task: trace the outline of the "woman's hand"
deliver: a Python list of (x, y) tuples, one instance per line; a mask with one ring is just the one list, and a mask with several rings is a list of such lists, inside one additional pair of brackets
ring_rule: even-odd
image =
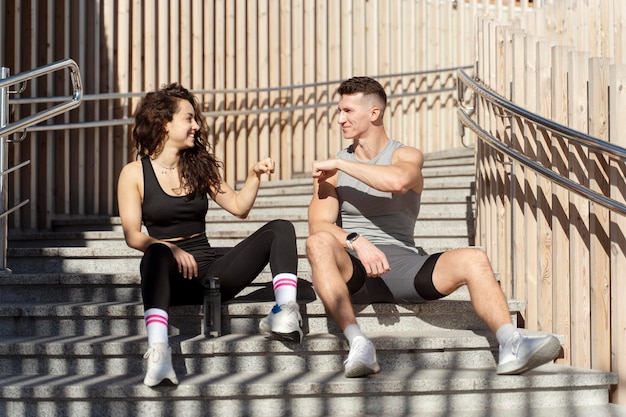
[(258, 162), (254, 165), (253, 170), (256, 174), (260, 176), (262, 174), (270, 174), (274, 172), (275, 167), (275, 163), (272, 159), (268, 157)]
[(194, 256), (175, 245), (170, 243), (165, 243), (169, 246), (178, 265), (178, 271), (182, 274), (185, 279), (191, 279), (198, 276), (198, 267), (196, 262)]

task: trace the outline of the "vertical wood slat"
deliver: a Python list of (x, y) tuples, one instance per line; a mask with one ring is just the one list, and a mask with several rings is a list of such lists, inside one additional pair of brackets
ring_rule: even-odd
[(204, 8), (207, 2), (203, 2), (191, 1), (191, 33), (189, 49), (190, 54), (191, 74), (192, 77), (189, 84), (192, 89), (202, 89), (204, 85), (203, 68), (206, 64), (202, 51), (204, 27), (204, 22), (203, 18)]
[[(261, 36), (258, 25), (258, 10), (256, 2), (246, 2), (246, 26), (248, 35), (246, 39), (247, 40), (245, 60), (250, 65), (258, 62), (259, 58), (258, 44), (254, 40)], [(251, 115), (246, 118), (249, 147), (247, 151), (247, 162), (246, 167), (250, 167), (255, 160), (261, 160), (261, 156), (259, 146), (259, 134), (261, 119), (258, 115)], [(253, 108), (259, 105), (261, 97), (258, 92), (251, 92), (246, 94), (247, 109)], [(259, 74), (254, 71), (246, 71), (246, 87), (253, 87), (259, 85)]]
[[(613, 17), (611, 33), (616, 34), (623, 34), (626, 30), (626, 2), (619, 0), (613, 0)], [(626, 63), (626, 39), (622, 36), (615, 36), (614, 43), (614, 54), (615, 62), (619, 64)]]
[[(570, 284), (569, 229), (568, 219), (570, 219), (568, 191), (561, 187), (554, 187), (552, 197), (552, 265), (553, 288), (550, 298), (554, 300), (553, 309), (550, 313), (553, 317), (553, 324), (552, 331), (558, 334), (570, 334), (570, 291), (561, 291), (568, 288)], [(566, 125), (568, 121), (567, 78), (568, 57), (572, 47), (559, 45), (552, 48), (552, 72), (551, 76), (552, 86), (551, 117), (555, 122)], [(569, 160), (568, 143), (564, 138), (553, 135), (551, 144), (552, 166), (553, 170), (565, 178), (569, 176), (568, 162)], [(570, 363), (571, 340), (567, 339), (563, 345), (564, 356), (562, 362)]]
[[(315, 51), (316, 42), (315, 35), (315, 2), (304, 2), (303, 30), (304, 36), (304, 41), (303, 62), (305, 63), (303, 71), (303, 76), (305, 84), (313, 84), (315, 79), (316, 58)], [(311, 169), (313, 160), (317, 159), (316, 146), (316, 141), (311, 138), (317, 137), (317, 112), (312, 111), (305, 114), (304, 121), (304, 130), (303, 134), (304, 150), (304, 169), (307, 170)], [(314, 87), (306, 87), (304, 90), (304, 104), (309, 105), (317, 102), (317, 89)], [(346, 2), (341, 2), (342, 6), (342, 12), (350, 17), (350, 13), (343, 9)], [(344, 35), (349, 39), (351, 38), (346, 34), (342, 33), (342, 38)], [(348, 55), (345, 51), (341, 56)]]
[[(524, 214), (528, 209), (528, 201), (524, 196), (524, 192), (527, 170), (521, 164), (513, 162), (512, 172), (514, 176), (511, 215), (513, 216), (512, 223), (512, 245), (513, 261), (511, 277), (514, 282), (508, 294), (509, 297), (527, 300), (526, 280), (522, 279), (515, 281), (516, 277), (527, 277), (527, 259), (526, 230), (524, 226)], [(524, 67), (525, 33), (517, 29), (512, 35), (511, 53), (512, 57), (512, 76), (511, 101), (520, 104), (524, 104), (525, 84), (525, 74)], [(525, 155), (524, 142), (524, 125), (519, 118), (514, 118), (512, 122), (512, 148)]]
[[(62, 152), (61, 158), (63, 161), (62, 173), (60, 174), (63, 193), (62, 194), (62, 202), (63, 212), (67, 213), (71, 212), (71, 177), (70, 162), (71, 133), (67, 130), (63, 131), (62, 145), (61, 143)], [(69, 56), (70, 46), (69, 40), (70, 38), (70, 29), (69, 25), (64, 25), (62, 32), (62, 37), (63, 41), (62, 50), (64, 56)], [(65, 0), (61, 6), (57, 5), (57, 10), (64, 21), (70, 21), (70, 7), (69, 0)], [(70, 114), (66, 113), (63, 117), (64, 123), (68, 123), (72, 120)], [(70, 92), (70, 86), (66, 84), (63, 90), (64, 95), (69, 96)], [(14, 188), (19, 189), (19, 183)], [(20, 224), (18, 219), (16, 224)]]
[[(476, 244), (484, 247), (486, 239), (484, 235), (486, 217), (485, 202), (483, 188), (479, 185), (483, 183), (484, 174), (483, 155), (479, 149), (484, 145), (482, 141), (477, 141), (476, 144), (476, 197)], [(486, 48), (485, 33), (485, 26), (483, 23), (484, 17), (476, 17), (474, 20), (476, 29), (475, 38), (477, 61), (483, 62)], [(483, 120), (483, 102), (480, 98), (475, 100), (475, 105), (477, 109), (477, 117), (480, 124)], [(484, 65), (477, 65), (475, 69), (475, 76), (480, 79), (484, 79), (485, 73)]]
[[(612, 394), (611, 402), (626, 403), (626, 357), (618, 352), (626, 352), (626, 284), (623, 279), (623, 272), (626, 268), (626, 216), (611, 213), (611, 243), (611, 316), (611, 338), (612, 342), (611, 351), (619, 353), (612, 356), (611, 371), (617, 373), (619, 378), (617, 388)], [(610, 119), (609, 136), (611, 143), (626, 148), (626, 141), (623, 133), (626, 129), (626, 119), (620, 116), (622, 109), (626, 108), (626, 64), (612, 66), (610, 72), (609, 108), (611, 109)], [(626, 205), (626, 163), (622, 162), (612, 161), (610, 171), (611, 197)]]
[[(591, 236), (590, 249), (591, 303), (591, 312), (592, 316), (591, 339), (594, 345), (592, 352), (591, 364), (593, 368), (607, 371), (610, 370), (610, 291), (609, 221), (609, 210), (596, 204), (591, 203), (590, 230)], [(608, 140), (608, 101), (606, 95), (609, 83), (609, 60), (604, 58), (591, 58), (589, 62), (589, 134), (603, 140)], [(608, 191), (607, 164), (605, 157), (596, 153), (591, 153), (589, 171), (590, 189), (606, 195)]]
[[(25, 177), (32, 171), (29, 169), (25, 169), (15, 175), (9, 178), (9, 186), (14, 190), (13, 194), (14, 196), (10, 203), (14, 206), (20, 203), (23, 199), (23, 194), (26, 184)], [(22, 57), (21, 50), (19, 46), (20, 36), (15, 36), (12, 43), (7, 43), (7, 56), (13, 51), (14, 58), (13, 63), (9, 68), (10, 74), (16, 74), (20, 72), (22, 67), (21, 62)], [(7, 12), (7, 31), (11, 31), (14, 33), (22, 33), (21, 14), (17, 13), (13, 13), (13, 19), (10, 21), (11, 14)], [(21, 215), (27, 210), (17, 210), (13, 215), (8, 217), (8, 225), (13, 225), (19, 227), (26, 222), (22, 219), (29, 217)], [(17, 164), (24, 159), (22, 153), (23, 147), (17, 146), (10, 149), (10, 155)], [(20, 0), (13, 0), (13, 3), (6, 3), (7, 8), (13, 7), (13, 10), (17, 9), (17, 4)], [(21, 117), (20, 107), (15, 109), (14, 116), (16, 120)], [(2, 64), (8, 67), (8, 61)]]
[[(418, 38), (416, 59), (420, 60), (419, 65), (423, 65), (425, 69), (428, 68), (428, 31), (429, 27), (427, 23), (428, 21), (427, 2), (419, 2), (416, 11), (415, 19), (417, 24), (417, 29)], [(425, 96), (416, 96), (417, 104), (419, 130), (418, 133), (420, 138), (422, 138), (421, 148), (427, 151), (434, 148), (434, 146), (430, 128), (428, 111), (424, 111), (428, 106), (428, 98)], [(421, 89), (427, 81), (424, 77), (420, 77), (417, 84)], [(480, 19), (476, 15), (475, 19)]]
[[(313, 76), (315, 81), (328, 80), (328, 63), (327, 56), (323, 51), (328, 49), (328, 13), (327, 4), (323, 2), (315, 2), (315, 7), (314, 14), (319, 18), (314, 21), (315, 32), (315, 70)], [(329, 122), (329, 118), (328, 109), (319, 107), (315, 112), (316, 139), (314, 151), (315, 159), (324, 159), (329, 155), (335, 153), (328, 146), (330, 133), (328, 128)], [(316, 88), (315, 95), (315, 100), (319, 102), (328, 102), (333, 99), (329, 91), (329, 87), (324, 84)], [(360, 11), (362, 12), (356, 14), (364, 19), (364, 11)], [(360, 29), (365, 30), (364, 26)], [(366, 23), (360, 22), (364, 25)]]
[[(527, 262), (526, 295), (526, 321), (528, 328), (537, 329), (539, 321), (539, 310), (537, 297), (539, 285), (538, 277), (541, 273), (539, 260), (538, 241), (539, 237), (538, 230), (538, 175), (531, 170), (527, 170), (525, 177), (526, 181), (524, 194), (526, 199), (524, 219), (526, 234)], [(537, 111), (536, 93), (537, 79), (537, 58), (536, 37), (526, 36), (524, 45), (525, 57), (524, 67), (526, 74), (523, 107), (533, 112)], [(525, 155), (533, 160), (537, 160), (537, 145), (533, 139), (536, 134), (536, 127), (527, 122), (524, 126), (524, 145)]]
[[(577, 342), (571, 344), (571, 363), (575, 366), (590, 368), (591, 347), (590, 330), (590, 283), (589, 279), (590, 267), (590, 258), (589, 249), (590, 233), (588, 224), (589, 218), (589, 201), (575, 193), (570, 193), (570, 258), (572, 262), (570, 266), (571, 276), (570, 275), (571, 314), (570, 339)], [(575, 51), (571, 53), (568, 60), (568, 125), (574, 129), (583, 132), (588, 131), (587, 85), (589, 77), (588, 53)], [(569, 149), (569, 163), (570, 171), (569, 178), (584, 186), (588, 186), (588, 157), (586, 148), (570, 144)]]
[[(180, 33), (174, 38), (169, 41), (179, 42), (180, 58), (178, 65), (180, 73), (179, 79), (182, 84), (190, 89), (193, 86), (192, 81), (192, 58), (194, 46), (191, 42), (191, 32), (193, 29), (193, 23), (191, 7), (191, 3), (198, 3), (191, 0), (180, 0), (180, 20), (177, 24), (180, 28)], [(162, 84), (172, 82), (172, 78), (166, 73), (160, 75), (162, 80), (157, 88)], [(166, 51), (160, 50), (159, 53), (165, 55), (162, 59), (168, 59)], [(159, 12), (163, 12), (170, 16), (170, 10), (159, 10)], [(166, 32), (164, 27), (160, 27), (159, 32)]]
[[(177, 27), (178, 8), (172, 8), (174, 12), (174, 16), (170, 16), (170, 8), (167, 0), (158, 0), (156, 9), (152, 10), (153, 14), (152, 16), (154, 27), (154, 43), (150, 44), (153, 49), (152, 53), (156, 62), (155, 86), (152, 88), (157, 89), (162, 85), (168, 83), (172, 78), (170, 74), (170, 64), (167, 51), (170, 49), (170, 37), (172, 40), (172, 44), (176, 45), (174, 52), (180, 54), (179, 46), (181, 42), (176, 42), (179, 38), (182, 31), (179, 29), (176, 33), (172, 33), (172, 30), (166, 30), (172, 22), (174, 27)], [(181, 61), (184, 61), (184, 52)]]
[[(53, 63), (54, 57), (54, 51), (56, 40), (54, 35), (55, 31), (55, 22), (52, 1), (47, 1), (46, 8), (47, 22), (45, 26), (47, 28), (46, 33), (46, 37), (49, 41), (49, 45), (46, 49), (46, 60)], [(56, 204), (56, 200), (54, 197), (54, 191), (55, 187), (54, 183), (56, 163), (56, 159), (47, 158), (45, 181), (46, 183), (46, 207), (54, 208)], [(55, 134), (52, 132), (47, 132), (45, 136), (46, 147), (45, 152), (46, 155), (56, 155), (56, 145)], [(46, 85), (47, 91), (44, 93), (49, 96), (56, 94), (53, 73), (46, 77)], [(49, 229), (51, 225), (48, 218), (44, 226)], [(48, 124), (53, 122), (49, 119)]]
[[(234, 53), (232, 58), (234, 75), (233, 77), (235, 89), (243, 89), (247, 87), (247, 70), (248, 64), (246, 52), (249, 44), (254, 38), (249, 36), (246, 23), (246, 2), (241, 0), (236, 0), (233, 11), (234, 15), (233, 35), (234, 48), (233, 46)], [(249, 167), (260, 158), (256, 158), (256, 153), (257, 144), (249, 134), (246, 117), (235, 116), (231, 130), (236, 136), (232, 139), (235, 143), (235, 153), (234, 158), (238, 161), (247, 161), (247, 163), (236, 163), (236, 178), (246, 178)], [(234, 95), (234, 102), (236, 106), (241, 106), (245, 108), (246, 97), (246, 93), (238, 93)], [(280, 160), (275, 163), (280, 167)], [(274, 155), (265, 155), (272, 156), (277, 157)]]
[[(552, 183), (540, 175), (537, 181), (537, 190), (538, 202), (537, 207), (539, 246), (538, 260), (540, 267), (540, 276), (541, 282), (538, 289), (539, 321), (539, 329), (545, 331), (552, 331), (552, 309), (553, 301), (551, 297), (553, 285), (552, 264)], [(537, 107), (538, 113), (550, 120), (551, 102), (551, 44), (546, 41), (539, 41), (537, 45)], [(552, 155), (550, 146), (551, 139), (544, 130), (538, 129), (537, 161), (544, 166), (550, 166)]]
[[(292, 60), (290, 69), (292, 78), (293, 85), (304, 85), (304, 65), (298, 65), (294, 63), (304, 63), (304, 36), (303, 32), (304, 24), (304, 7), (301, 2), (297, 2), (292, 5), (291, 23), (293, 29), (292, 36)], [(291, 127), (292, 131), (292, 139), (291, 143), (293, 155), (299, 157), (294, 157), (292, 163), (292, 173), (302, 173), (308, 166), (304, 158), (305, 147), (304, 144), (304, 120), (306, 113), (304, 110), (297, 110), (292, 113)], [(304, 106), (306, 91), (303, 87), (292, 91), (292, 104), (297, 107)]]
[[(500, 264), (503, 260), (498, 258), (498, 249), (499, 245), (498, 238), (499, 225), (498, 210), (498, 202), (501, 196), (499, 193), (499, 166), (498, 159), (500, 156), (494, 149), (488, 147), (486, 163), (487, 161), (486, 176), (488, 181), (485, 190), (487, 193), (487, 213), (486, 226), (488, 226), (486, 248), (492, 262), (493, 267), (498, 271), (500, 270)], [(497, 44), (496, 48), (490, 48), (487, 55), (486, 60), (489, 69), (485, 78), (493, 86), (497, 86), (498, 67), (497, 63), (499, 50), (497, 42), (496, 30), (498, 26), (498, 21), (492, 18), (487, 24), (486, 33), (488, 37), (487, 39), (490, 45)], [(490, 132), (495, 135), (500, 118), (490, 110), (485, 121)]]
[[(494, 266), (500, 273), (500, 284), (505, 292), (509, 292), (510, 269), (508, 265), (509, 243), (507, 239), (509, 199), (510, 195), (510, 185), (509, 181), (510, 175), (510, 162), (506, 156), (497, 155), (498, 161), (494, 161), (493, 179), (494, 193), (498, 196), (494, 202), (494, 229), (493, 234)], [(495, 47), (495, 90), (501, 97), (509, 97), (510, 93), (508, 87), (510, 80), (510, 71), (508, 67), (511, 62), (509, 54), (510, 48), (505, 34), (507, 26), (500, 24), (496, 24), (493, 31)], [(502, 142), (510, 146), (509, 130), (505, 128), (508, 121), (506, 115), (495, 116), (494, 123), (495, 134)]]
[[(36, 62), (37, 54), (38, 25), (39, 17), (38, 2), (30, 4), (30, 26), (32, 30), (32, 44), (30, 52), (30, 58), (31, 62)], [(29, 144), (29, 150), (30, 154), (29, 158), (31, 161), (30, 168), (31, 172), (30, 187), (30, 193), (37, 196), (37, 201), (39, 196), (36, 194), (38, 179), (38, 174), (36, 167), (40, 165), (39, 160), (39, 156), (37, 152), (36, 141), (31, 140)], [(38, 224), (37, 207), (33, 203), (28, 208), (30, 216), (30, 224)], [(37, 84), (38, 83), (32, 83), (31, 91), (34, 96), (40, 93)], [(34, 113), (38, 110), (36, 105), (30, 105), (30, 113)]]
[[(327, 11), (328, 21), (328, 49), (334, 57), (341, 52), (343, 42), (341, 37), (343, 16), (341, 13), (341, 2), (329, 2)], [(335, 110), (336, 106), (328, 108), (328, 125), (327, 129), (330, 133), (328, 137), (328, 150), (326, 155), (317, 155), (315, 159), (324, 159), (331, 156), (344, 147), (345, 143), (337, 123), (337, 113)], [(332, 80), (338, 80), (342, 79), (342, 73), (340, 60), (328, 60), (328, 70), (327, 79)], [(326, 87), (328, 90), (328, 97), (330, 101), (336, 101), (338, 98), (334, 87)], [(307, 172), (311, 169), (311, 165), (307, 165)]]
[[(236, 54), (236, 36), (237, 32), (236, 15), (236, 9), (234, 3), (229, 0), (223, 0), (224, 39), (223, 66), (224, 86), (228, 91), (224, 96), (224, 110), (228, 110), (234, 107), (236, 96), (232, 91), (236, 86), (236, 62), (235, 58)], [(235, 159), (237, 152), (238, 138), (236, 134), (236, 124), (237, 116), (231, 115), (227, 115), (224, 119), (223, 126), (224, 150), (225, 178), (238, 178), (237, 173), (238, 165)], [(273, 33), (270, 29), (269, 34)]]
[[(293, 46), (292, 42), (294, 29), (291, 25), (291, 2), (282, 0), (280, 10), (280, 59), (279, 69), (280, 79), (279, 85), (293, 85), (293, 81), (291, 69), (292, 55)], [(279, 125), (280, 131), (280, 144), (274, 155), (275, 159), (279, 160), (281, 179), (290, 179), (289, 173), (293, 172), (292, 157), (292, 142), (293, 132), (292, 128), (294, 121), (294, 111), (289, 111), (280, 115)], [(286, 106), (293, 106), (294, 91), (285, 91), (281, 93), (281, 105)]]
[[(281, 60), (280, 41), (280, 31), (278, 30), (280, 23), (280, 10), (274, 0), (269, 2), (268, 24), (270, 29), (269, 34), (270, 55), (269, 68), (269, 86), (276, 86), (280, 85), (280, 64)], [(279, 159), (278, 163), (280, 163), (279, 155), (281, 151), (280, 146), (281, 134), (280, 123), (280, 114), (273, 113), (269, 115), (270, 131), (269, 151), (266, 155), (276, 155), (276, 159)], [(272, 91), (270, 94), (270, 106), (275, 107), (280, 106), (280, 98), (281, 96), (279, 91)]]

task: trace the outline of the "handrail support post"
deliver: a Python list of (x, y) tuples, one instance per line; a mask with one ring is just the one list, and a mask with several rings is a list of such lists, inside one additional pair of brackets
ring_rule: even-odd
[[(0, 139), (0, 197), (2, 213), (6, 213), (8, 209), (8, 195), (7, 178), (4, 173), (8, 168), (8, 137), (3, 135)], [(0, 242), (0, 274), (7, 274), (13, 272), (7, 266), (7, 257), (8, 229), (7, 216), (0, 216), (0, 231), (1, 235)], [(9, 122), (9, 93), (8, 86), (0, 87), (0, 128), (7, 126)], [(9, 77), (10, 73), (10, 69), (6, 67), (0, 67), (0, 79), (5, 79)]]

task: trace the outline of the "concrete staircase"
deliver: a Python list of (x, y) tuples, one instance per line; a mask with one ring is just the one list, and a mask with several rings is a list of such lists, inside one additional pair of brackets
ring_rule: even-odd
[[(258, 322), (272, 307), (271, 278), (267, 270), (233, 302), (223, 304), (222, 337), (210, 339), (202, 336), (202, 307), (194, 306), (175, 307), (171, 313), (173, 360), (181, 385), (149, 388), (142, 384), (145, 362), (141, 357), (147, 348), (139, 284), (138, 267), (141, 254), (126, 247), (117, 218), (57, 219), (51, 232), (10, 232), (8, 264), (14, 273), (0, 276), (0, 416), (407, 416), (509, 416), (626, 416), (626, 408), (607, 403), (610, 385), (617, 383), (617, 375), (550, 364), (519, 376), (496, 376), (497, 341), (474, 313), (464, 288), (442, 300), (425, 304), (355, 306), (359, 322), (375, 343), (382, 372), (364, 379), (344, 379), (342, 369), (348, 346), (335, 323), (326, 314), (310, 285), (310, 270), (304, 255), (304, 240), (307, 234), (306, 209), (312, 188), (310, 179), (284, 181), (265, 185), (248, 220), (241, 221), (212, 206), (207, 217), (210, 242), (215, 246), (231, 246), (268, 220), (286, 217), (296, 225), (300, 257), (299, 294), (306, 336), (301, 345), (271, 340), (257, 333)], [(414, 234), (426, 252), (473, 245), (473, 151), (459, 149), (426, 156), (424, 204)], [(508, 302), (514, 322), (524, 303), (512, 299)]]

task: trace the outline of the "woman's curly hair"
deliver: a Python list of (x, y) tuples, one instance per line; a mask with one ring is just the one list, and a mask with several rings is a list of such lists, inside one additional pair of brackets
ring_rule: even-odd
[(146, 156), (154, 158), (162, 152), (167, 133), (165, 129), (165, 124), (173, 120), (174, 114), (179, 110), (180, 100), (187, 100), (194, 109), (196, 121), (201, 128), (195, 133), (195, 147), (188, 149), (182, 150), (180, 154), (180, 162), (182, 178), (189, 198), (193, 198), (197, 193), (204, 196), (210, 193), (212, 187), (215, 192), (220, 192), (221, 177), (220, 172), (222, 165), (211, 151), (211, 147), (208, 141), (209, 128), (201, 113), (198, 103), (194, 95), (177, 83), (173, 83), (164, 86), (158, 91), (148, 93), (139, 103), (135, 113), (135, 123), (132, 133), (139, 158)]

